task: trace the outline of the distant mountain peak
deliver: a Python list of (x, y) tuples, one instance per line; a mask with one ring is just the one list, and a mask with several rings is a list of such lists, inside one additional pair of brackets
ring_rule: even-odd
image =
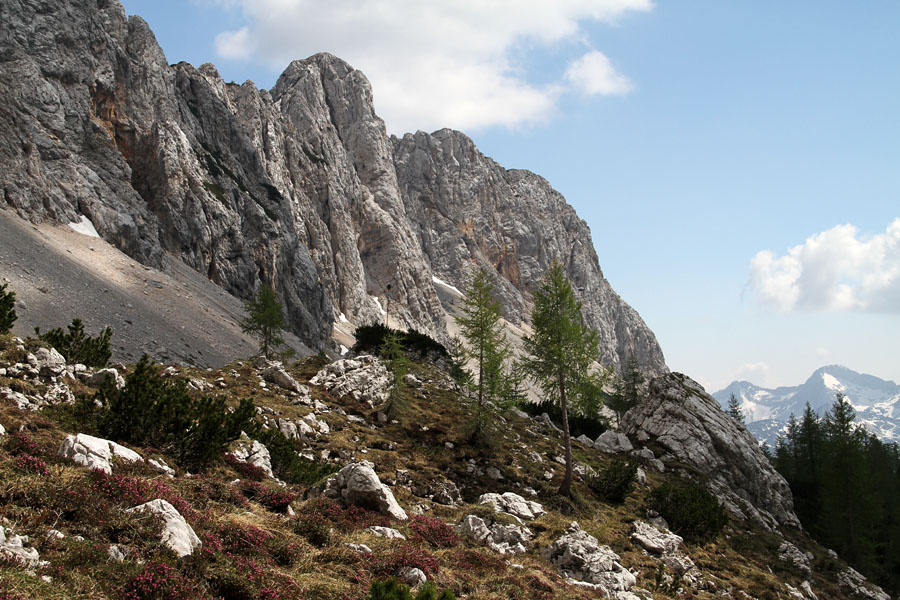
[(855, 371), (842, 365), (834, 364), (817, 368), (802, 385), (765, 388), (746, 381), (735, 381), (712, 395), (725, 408), (732, 393), (738, 398), (744, 411), (748, 429), (761, 441), (774, 445), (779, 432), (784, 430), (791, 415), (800, 416), (808, 403), (821, 417), (831, 408), (837, 393), (843, 393), (857, 412), (857, 422), (884, 441), (900, 441), (900, 386), (893, 382)]

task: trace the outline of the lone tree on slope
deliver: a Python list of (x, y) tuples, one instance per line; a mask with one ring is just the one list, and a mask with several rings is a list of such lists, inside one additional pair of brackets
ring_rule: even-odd
[(259, 349), (266, 359), (270, 359), (275, 350), (284, 344), (284, 340), (280, 334), (288, 327), (284, 318), (282, 306), (278, 301), (272, 287), (266, 284), (259, 288), (256, 298), (245, 303), (244, 307), (248, 314), (247, 318), (241, 320), (239, 324), (243, 332), (251, 334), (259, 338)]
[(745, 424), (745, 417), (740, 402), (737, 398), (734, 393), (731, 393), (728, 404), (727, 412), (737, 423)]
[(5, 333), (11, 330), (13, 324), (17, 318), (15, 310), (15, 292), (11, 290), (7, 291), (7, 284), (3, 283), (0, 287), (0, 334)]
[(534, 335), (524, 337), (525, 357), (520, 364), (529, 377), (543, 389), (544, 400), (558, 404), (561, 412), (565, 450), (565, 473), (559, 489), (560, 495), (570, 496), (573, 474), (573, 465), (568, 417), (568, 412), (583, 413), (591, 409), (585, 405), (598, 397), (597, 391), (601, 386), (603, 377), (591, 373), (591, 366), (599, 357), (597, 332), (583, 324), (580, 304), (575, 299), (571, 284), (559, 263), (554, 262), (534, 296), (535, 306), (532, 317)]
[(473, 429), (469, 438), (476, 442), (483, 441), (486, 427), (485, 405), (489, 402), (495, 403), (506, 398), (514, 382), (506, 367), (511, 352), (502, 329), (500, 303), (492, 297), (493, 287), (489, 280), (488, 273), (482, 269), (473, 276), (466, 289), (463, 300), (462, 315), (457, 320), (466, 343), (464, 356), (476, 362), (476, 376), (477, 402)]

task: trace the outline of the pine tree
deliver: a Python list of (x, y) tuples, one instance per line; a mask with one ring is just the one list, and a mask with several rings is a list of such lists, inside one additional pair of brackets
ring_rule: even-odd
[(255, 299), (245, 303), (244, 308), (249, 313), (247, 318), (241, 320), (239, 324), (244, 332), (252, 334), (259, 338), (259, 347), (262, 354), (266, 359), (270, 359), (275, 351), (284, 344), (284, 340), (280, 335), (288, 326), (283, 314), (282, 306), (278, 301), (273, 288), (268, 285), (261, 285)]
[(734, 393), (731, 393), (728, 404), (727, 414), (740, 424), (745, 424), (745, 417), (740, 402), (737, 398)]
[(838, 392), (831, 409), (825, 418), (824, 428), (828, 439), (828, 455), (823, 474), (822, 511), (819, 521), (822, 535), (829, 545), (851, 564), (869, 562), (871, 553), (869, 524), (872, 498), (866, 493), (867, 483), (865, 479), (863, 450), (867, 433), (854, 425), (855, 411), (842, 393)]
[(641, 370), (640, 365), (634, 355), (630, 355), (622, 374), (616, 378), (613, 393), (607, 396), (607, 406), (616, 413), (617, 427), (622, 415), (641, 402), (645, 395), (645, 379)]
[(0, 334), (6, 333), (10, 331), (17, 317), (15, 310), (15, 292), (11, 290), (7, 291), (7, 284), (3, 283), (0, 287)]
[(557, 404), (561, 412), (565, 450), (565, 474), (559, 489), (561, 495), (567, 496), (571, 495), (572, 473), (572, 456), (568, 417), (570, 410), (576, 413), (585, 409), (583, 399), (600, 396), (586, 392), (602, 387), (600, 379), (590, 373), (592, 365), (599, 357), (597, 332), (583, 325), (580, 305), (575, 299), (571, 285), (558, 262), (554, 262), (534, 296), (535, 305), (532, 317), (533, 335), (524, 337), (525, 356), (521, 364), (528, 377), (542, 388), (545, 401)]
[(387, 405), (385, 409), (386, 414), (391, 418), (399, 416), (406, 406), (405, 390), (406, 388), (405, 377), (409, 370), (410, 361), (404, 350), (401, 333), (392, 330), (385, 337), (379, 353), (388, 365), (386, 365), (392, 376), (392, 384)]
[(496, 404), (507, 397), (511, 386), (515, 385), (507, 368), (507, 363), (511, 353), (502, 327), (500, 303), (492, 297), (493, 286), (490, 282), (488, 273), (482, 269), (473, 276), (465, 291), (461, 315), (456, 320), (466, 341), (466, 356), (474, 361), (476, 365), (475, 384), (477, 400), (470, 439), (477, 442), (483, 441), (487, 426), (485, 406), (488, 402)]

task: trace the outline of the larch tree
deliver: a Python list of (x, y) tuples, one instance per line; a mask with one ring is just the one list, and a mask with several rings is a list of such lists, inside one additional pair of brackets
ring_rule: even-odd
[(570, 496), (573, 476), (573, 465), (568, 415), (583, 412), (585, 402), (597, 398), (596, 390), (602, 386), (601, 378), (592, 372), (593, 363), (599, 359), (598, 340), (597, 332), (583, 324), (580, 303), (576, 301), (571, 284), (559, 263), (555, 261), (544, 277), (542, 285), (534, 294), (534, 308), (532, 318), (533, 335), (523, 338), (526, 355), (520, 364), (529, 378), (541, 387), (544, 401), (557, 404), (560, 408), (565, 450), (565, 473), (559, 489), (560, 495)]
[(470, 439), (477, 442), (483, 441), (487, 426), (486, 407), (488, 402), (496, 404), (508, 396), (510, 388), (516, 386), (507, 365), (511, 352), (501, 324), (501, 305), (493, 296), (493, 287), (487, 272), (483, 269), (475, 273), (465, 290), (461, 315), (456, 319), (465, 340), (465, 356), (475, 362), (474, 384), (477, 394), (477, 400)]

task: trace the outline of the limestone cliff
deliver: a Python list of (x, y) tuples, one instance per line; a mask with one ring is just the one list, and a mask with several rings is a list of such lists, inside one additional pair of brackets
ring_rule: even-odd
[(527, 171), (507, 170), (481, 154), (465, 135), (447, 130), (390, 138), (373, 108), (372, 91), (364, 75), (330, 54), (321, 54), (290, 64), (271, 91), (224, 82), (212, 65), (168, 64), (150, 29), (140, 17), (127, 17), (117, 0), (14, 0), (0, 4), (0, 94), (0, 204), (35, 222), (68, 223), (90, 218), (101, 236), (138, 261), (163, 269), (179, 260), (239, 298), (249, 298), (261, 282), (273, 284), (284, 303), (294, 331), (311, 347), (327, 347), (333, 321), (342, 314), (357, 324), (382, 319), (386, 307), (393, 321), (446, 339), (446, 316), (432, 281), (435, 276), (459, 288), (478, 266), (490, 269), (511, 322), (528, 321), (532, 293), (551, 260), (560, 260), (583, 298), (585, 320), (600, 331), (604, 363), (618, 367), (631, 352), (653, 373), (665, 372), (664, 358), (652, 332), (604, 280), (587, 226), (545, 180)]

